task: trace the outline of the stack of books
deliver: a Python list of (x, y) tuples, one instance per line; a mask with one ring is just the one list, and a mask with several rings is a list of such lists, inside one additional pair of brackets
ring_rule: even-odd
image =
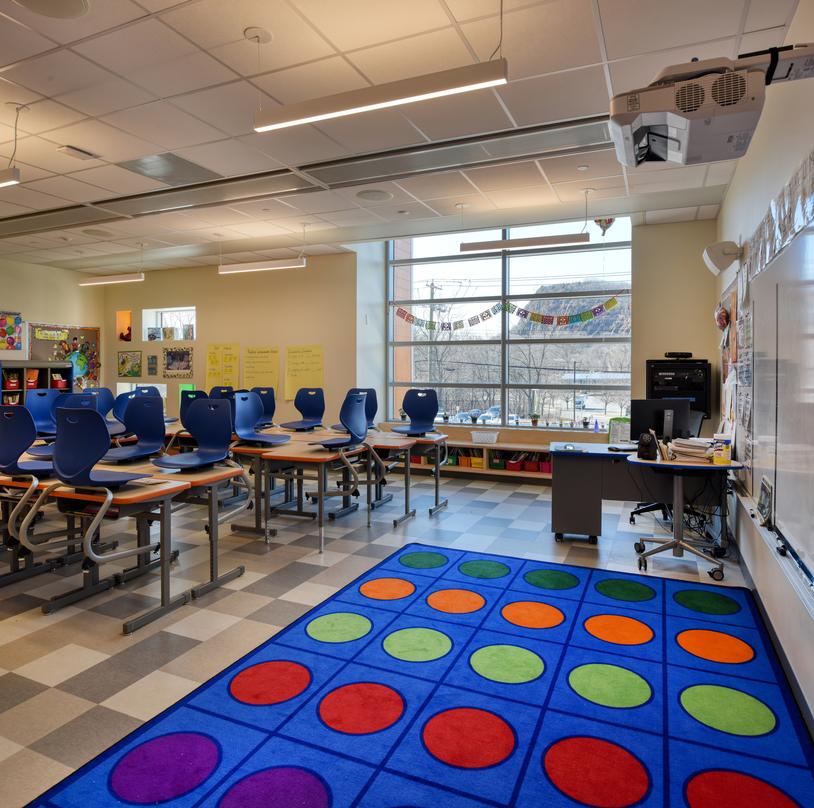
[(671, 459), (678, 461), (707, 462), (712, 462), (713, 454), (713, 441), (708, 439), (698, 438), (676, 438), (669, 445)]

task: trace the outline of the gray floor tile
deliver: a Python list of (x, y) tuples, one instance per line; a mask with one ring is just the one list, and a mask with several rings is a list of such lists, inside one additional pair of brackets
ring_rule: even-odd
[(23, 702), (48, 688), (44, 685), (13, 673), (8, 673), (0, 676), (0, 713)]

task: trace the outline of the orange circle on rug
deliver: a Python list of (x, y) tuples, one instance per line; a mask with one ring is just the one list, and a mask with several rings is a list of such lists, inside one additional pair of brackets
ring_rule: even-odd
[(730, 664), (741, 664), (751, 661), (755, 656), (754, 650), (748, 643), (733, 635), (718, 631), (703, 629), (691, 629), (680, 632), (675, 639), (681, 648), (691, 654), (702, 659), (714, 662)]
[(414, 592), (416, 588), (414, 584), (407, 580), (396, 578), (379, 578), (364, 582), (359, 588), (360, 593), (367, 598), (378, 600), (397, 600), (409, 596)]
[(594, 637), (605, 642), (621, 645), (638, 645), (646, 643), (653, 639), (654, 633), (650, 626), (639, 620), (625, 616), (609, 614), (597, 614), (585, 620), (584, 627), (587, 632)]
[(486, 602), (484, 597), (477, 593), (464, 589), (445, 589), (431, 593), (426, 600), (427, 604), (436, 611), (453, 614), (465, 614), (475, 612), (482, 608)]
[(519, 601), (508, 604), (502, 608), (501, 614), (508, 622), (520, 627), (538, 629), (552, 628), (561, 624), (565, 619), (565, 615), (557, 608), (541, 602), (525, 601)]

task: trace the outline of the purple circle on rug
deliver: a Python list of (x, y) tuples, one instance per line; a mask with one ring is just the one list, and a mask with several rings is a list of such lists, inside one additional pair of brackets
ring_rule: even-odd
[(218, 766), (220, 759), (220, 746), (208, 735), (192, 732), (177, 732), (153, 738), (130, 750), (114, 767), (110, 776), (110, 788), (114, 795), (124, 801), (140, 805), (160, 803), (182, 796), (192, 791), (204, 782)]
[(240, 780), (229, 789), (218, 804), (218, 808), (329, 808), (331, 801), (329, 790), (319, 777), (306, 769), (295, 767), (277, 767), (258, 771)]

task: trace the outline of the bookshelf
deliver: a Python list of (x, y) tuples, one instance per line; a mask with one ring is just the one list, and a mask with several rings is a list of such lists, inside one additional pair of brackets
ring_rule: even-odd
[(29, 389), (61, 388), (66, 392), (73, 392), (73, 370), (71, 362), (61, 361), (49, 361), (6, 359), (0, 358), (0, 401), (4, 405), (24, 405), (26, 392)]

